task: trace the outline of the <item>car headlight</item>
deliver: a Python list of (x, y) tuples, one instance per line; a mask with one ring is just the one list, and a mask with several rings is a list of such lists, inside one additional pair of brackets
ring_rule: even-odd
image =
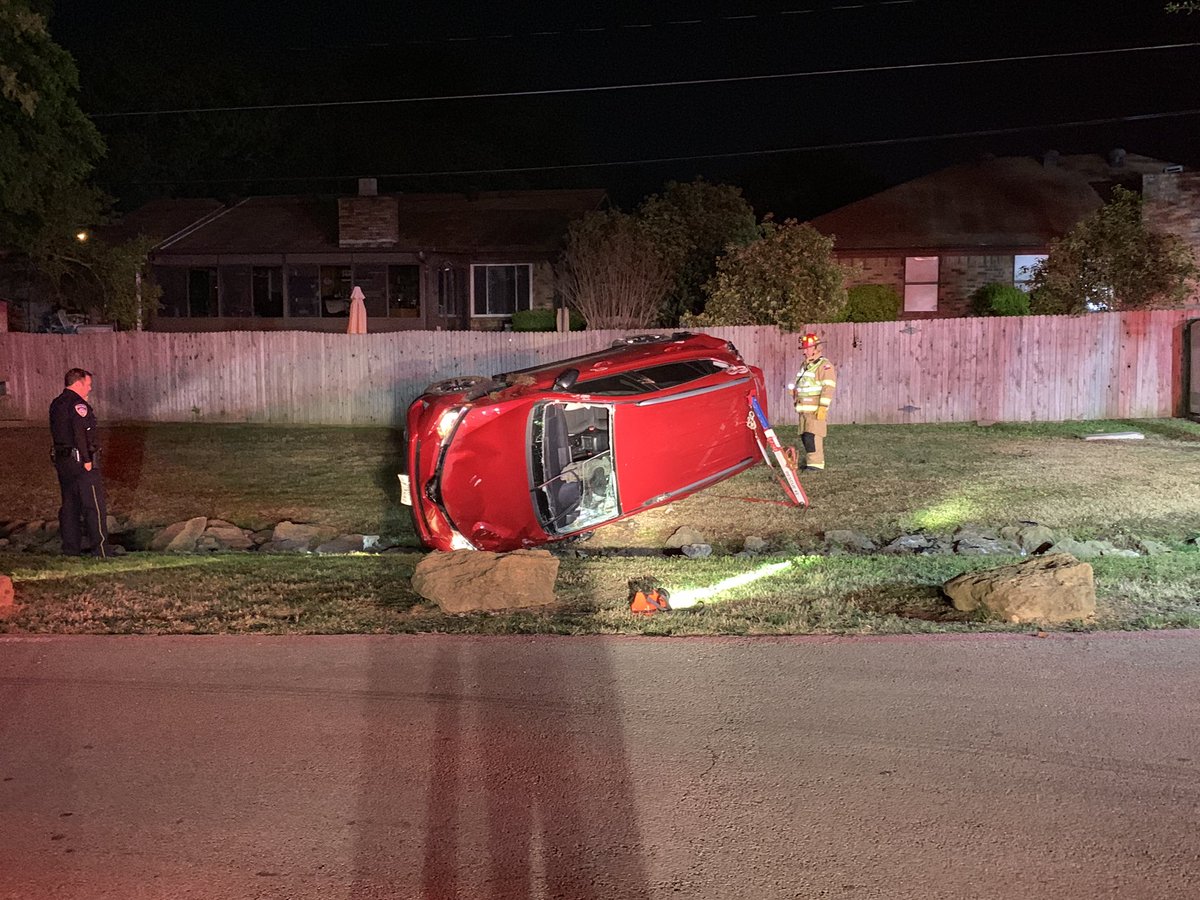
[(436, 427), (437, 434), (441, 443), (445, 443), (453, 432), (458, 423), (467, 411), (467, 407), (457, 407), (445, 410), (439, 417)]
[(453, 531), (451, 536), (450, 547), (451, 550), (472, 550), (476, 549), (470, 541), (457, 531)]

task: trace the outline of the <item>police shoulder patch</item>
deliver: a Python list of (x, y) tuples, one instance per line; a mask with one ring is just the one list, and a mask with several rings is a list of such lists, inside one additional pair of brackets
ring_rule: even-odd
[(88, 413), (88, 408), (86, 404), (81, 403), (74, 406), (75, 410), (79, 416), (86, 417)]

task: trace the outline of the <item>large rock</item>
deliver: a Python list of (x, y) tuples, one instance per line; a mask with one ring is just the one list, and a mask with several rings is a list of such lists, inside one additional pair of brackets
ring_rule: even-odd
[(344, 534), (317, 546), (315, 552), (319, 554), (342, 554), (360, 552), (365, 550), (365, 536), (361, 534)]
[(696, 529), (690, 526), (685, 525), (678, 528), (667, 540), (664, 545), (665, 549), (679, 550), (685, 545), (694, 544), (702, 544), (707, 542), (703, 535)]
[(1000, 537), (1016, 544), (1027, 554), (1033, 554), (1044, 553), (1052, 547), (1056, 540), (1054, 532), (1044, 525), (1029, 523), (1015, 526), (1006, 526), (1000, 529)]
[(866, 535), (852, 530), (831, 530), (824, 533), (824, 540), (830, 549), (866, 553), (874, 552), (877, 548), (876, 543)]
[(0, 575), (0, 618), (13, 611), (15, 607), (15, 594), (13, 584), (11, 577), (4, 575)]
[(1036, 621), (1059, 622), (1085, 619), (1095, 614), (1096, 605), (1092, 566), (1066, 554), (1055, 554), (1030, 559), (1017, 564), (957, 576), (944, 584), (943, 589), (957, 609), (970, 612), (981, 608), (991, 615), (1012, 622)]
[(254, 546), (254, 542), (248, 533), (242, 529), (235, 526), (215, 525), (213, 520), (209, 520), (209, 524), (205, 530), (204, 536), (213, 540), (219, 545), (215, 549), (240, 550), (248, 550)]
[(275, 525), (271, 538), (271, 544), (278, 544), (284, 543), (293, 544), (304, 544), (306, 549), (310, 549), (336, 536), (338, 532), (335, 528), (312, 524), (293, 523), (289, 521), (284, 521)]
[(150, 544), (150, 550), (157, 552), (191, 552), (195, 550), (197, 540), (204, 531), (207, 524), (207, 517), (195, 517), (183, 522), (178, 522), (167, 526), (156, 534)]
[(418, 563), (412, 578), (412, 587), (419, 595), (436, 603), (445, 613), (504, 610), (546, 605), (555, 602), (554, 587), (560, 561), (547, 550), (537, 549), (500, 553), (467, 550), (430, 553)]

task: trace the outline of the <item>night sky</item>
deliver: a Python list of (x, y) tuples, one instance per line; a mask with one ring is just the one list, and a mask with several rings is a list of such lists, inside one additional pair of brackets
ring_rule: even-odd
[[(233, 197), (247, 193), (352, 192), (356, 175), (379, 175), (382, 190), (469, 190), (535, 187), (605, 186), (618, 204), (628, 207), (669, 180), (707, 179), (740, 185), (759, 212), (810, 217), (898, 182), (986, 154), (1105, 153), (1113, 147), (1200, 168), (1200, 115), (1065, 128), (1045, 128), (1056, 123), (1200, 110), (1200, 47), (1091, 56), (534, 96), (108, 118), (108, 113), (389, 99), (732, 78), (1200, 42), (1200, 15), (1167, 14), (1159, 0), (1077, 3), (944, 0), (759, 0), (743, 3), (670, 0), (651, 3), (469, 3), (456, 0), (434, 4), (274, 2), (146, 5), (125, 0), (60, 0), (51, 30), (80, 63), (84, 107), (110, 141), (110, 156), (98, 174), (104, 186), (128, 207), (156, 194)], [(1017, 128), (1012, 134), (907, 141), (923, 136)], [(536, 169), (527, 171), (427, 174), (496, 169)], [(886, 141), (870, 147), (829, 146)], [(660, 162), (629, 161), (709, 156)]]

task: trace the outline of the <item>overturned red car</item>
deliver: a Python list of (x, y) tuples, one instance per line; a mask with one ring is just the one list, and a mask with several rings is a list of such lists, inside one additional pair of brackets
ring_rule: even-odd
[(624, 338), (603, 351), (492, 377), (474, 376), (450, 379), (429, 386), (407, 411), (407, 472), (400, 475), (403, 501), (411, 506), (421, 543), (435, 549), (513, 550), (565, 539), (682, 498), (756, 465), (765, 454), (752, 403), (756, 399), (765, 429), (766, 393), (761, 369), (747, 365), (731, 343), (703, 334), (678, 333)]

